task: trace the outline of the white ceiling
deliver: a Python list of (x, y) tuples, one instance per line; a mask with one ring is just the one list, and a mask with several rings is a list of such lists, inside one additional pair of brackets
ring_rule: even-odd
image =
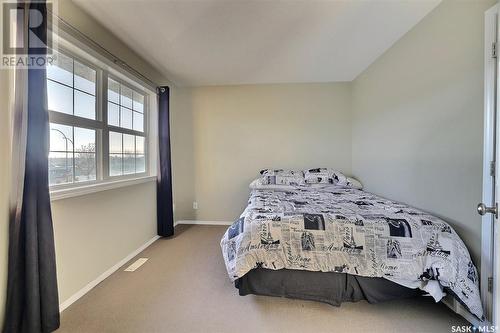
[(441, 0), (346, 0), (342, 1), (286, 0), (197, 0), (74, 0), (78, 5), (94, 17), (176, 84), (188, 86), (242, 84), (351, 81), (417, 23), (438, 4)]

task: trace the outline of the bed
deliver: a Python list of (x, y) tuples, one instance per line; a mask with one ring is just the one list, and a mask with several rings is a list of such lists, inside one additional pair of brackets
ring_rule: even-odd
[(253, 294), (286, 297), (320, 301), (339, 306), (342, 302), (365, 300), (372, 303), (427, 294), (439, 301), (447, 294), (451, 294), (475, 316), (482, 320), (483, 314), (479, 290), (478, 274), (465, 245), (450, 225), (438, 218), (404, 204), (380, 197), (355, 187), (339, 172), (330, 170), (324, 174), (313, 173), (313, 184), (307, 181), (307, 172), (292, 171), (292, 178), (278, 176), (275, 169), (269, 176), (264, 169), (264, 175), (258, 179), (260, 185), (252, 187), (248, 205), (239, 218), (228, 228), (221, 241), (222, 252), (229, 278), (234, 282), (241, 295)]

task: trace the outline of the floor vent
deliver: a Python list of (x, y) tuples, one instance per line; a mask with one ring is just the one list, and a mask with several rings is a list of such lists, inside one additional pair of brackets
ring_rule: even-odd
[(135, 271), (141, 266), (149, 259), (147, 258), (140, 258), (138, 259), (124, 270), (124, 271), (131, 272)]

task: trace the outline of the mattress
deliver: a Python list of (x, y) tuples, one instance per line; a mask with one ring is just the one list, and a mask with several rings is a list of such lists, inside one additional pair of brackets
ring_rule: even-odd
[(253, 190), (245, 210), (222, 237), (221, 248), (229, 278), (234, 282), (256, 268), (272, 270), (293, 270), (317, 272), (334, 272), (369, 278), (382, 278), (407, 288), (428, 292), (437, 302), (445, 296), (445, 288), (480, 319), (483, 315), (479, 289), (478, 274), (465, 245), (450, 225), (436, 217), (407, 205), (383, 198), (364, 191), (348, 187), (330, 186), (322, 188), (292, 188), (286, 191)]

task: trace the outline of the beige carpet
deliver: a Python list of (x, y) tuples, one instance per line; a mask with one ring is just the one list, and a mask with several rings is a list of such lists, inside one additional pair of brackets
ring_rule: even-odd
[(365, 302), (347, 303), (337, 307), (315, 302), (258, 296), (238, 296), (237, 291), (227, 277), (218, 242), (227, 227), (211, 226), (179, 226), (175, 238), (158, 240), (138, 256), (150, 259), (135, 272), (124, 272), (122, 268), (63, 312), (61, 328), (57, 332), (229, 332), (408, 332), (451, 332), (451, 325), (464, 325), (467, 323), (442, 304), (435, 304), (429, 297), (371, 305)]

